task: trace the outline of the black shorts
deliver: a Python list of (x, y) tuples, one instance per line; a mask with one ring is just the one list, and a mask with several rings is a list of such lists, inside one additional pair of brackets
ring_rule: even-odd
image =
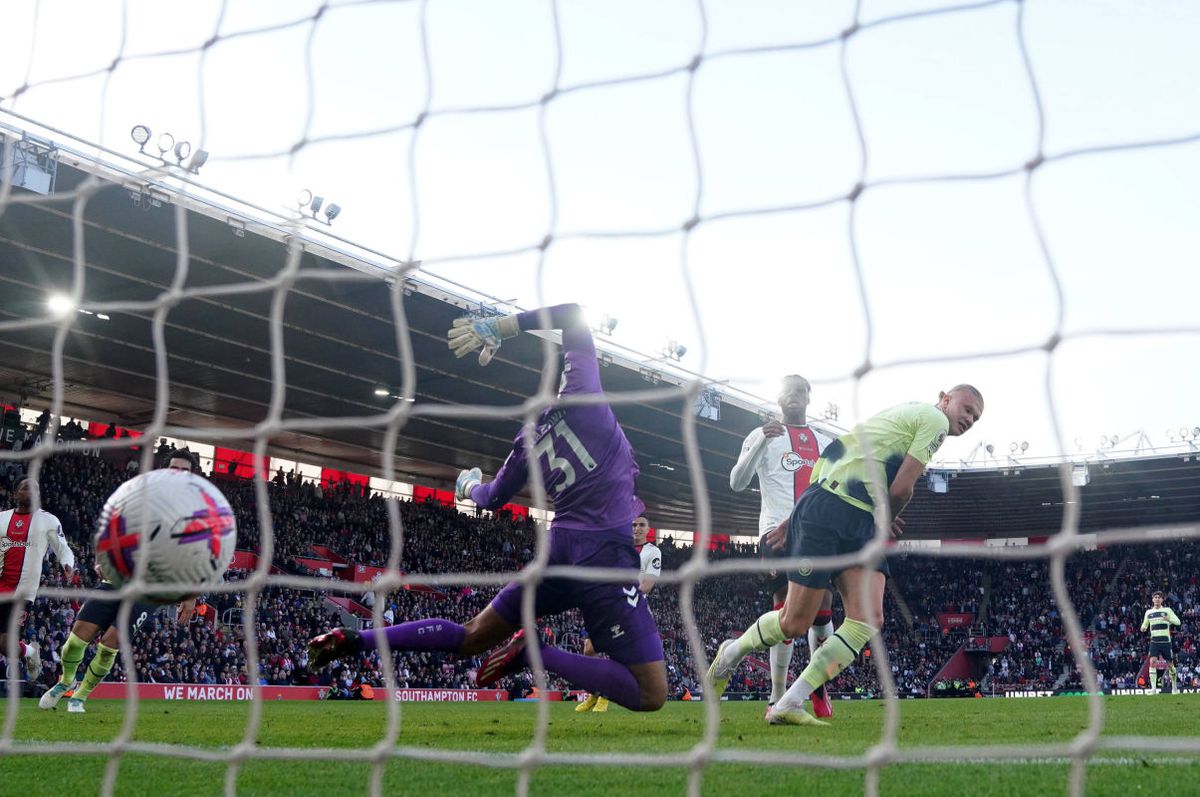
[[(781, 567), (772, 571), (764, 571), (764, 587), (771, 599), (778, 591), (786, 589), (788, 581), (787, 573)], [(759, 551), (762, 559), (784, 558), (788, 555), (787, 546), (779, 550), (772, 549), (763, 542), (762, 535), (759, 539)]]
[[(76, 622), (86, 622), (96, 625), (101, 633), (116, 624), (121, 604), (121, 600), (111, 600), (100, 598), (91, 598), (83, 604), (76, 617)], [(129, 638), (142, 627), (159, 606), (146, 603), (135, 603), (130, 611), (129, 624), (126, 630), (126, 638)], [(103, 591), (115, 591), (110, 584), (103, 582), (96, 588)]]
[[(875, 523), (871, 513), (853, 506), (815, 483), (804, 492), (793, 511), (789, 523), (787, 550), (789, 556), (811, 558), (851, 554), (859, 551), (875, 537)], [(802, 561), (800, 569), (787, 572), (788, 580), (801, 585), (821, 589), (829, 589), (832, 580), (846, 568), (818, 569)], [(887, 576), (891, 574), (885, 558), (875, 569)]]
[[(31, 601), (10, 601), (0, 602), (0, 634), (5, 634), (9, 633), (9, 623), (13, 613), (14, 607), (19, 607), (17, 610), (19, 614), (14, 632), (19, 637), (21, 633), (21, 625), (25, 616), (32, 605)], [(0, 651), (0, 655), (4, 655), (4, 651)]]
[(1149, 648), (1149, 656), (1161, 658), (1170, 661), (1174, 660), (1172, 642), (1151, 642)]

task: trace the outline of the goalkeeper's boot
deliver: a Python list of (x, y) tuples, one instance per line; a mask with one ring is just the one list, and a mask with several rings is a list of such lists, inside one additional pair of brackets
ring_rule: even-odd
[(582, 713), (591, 711), (600, 699), (598, 695), (594, 694), (589, 694), (586, 699), (578, 704), (574, 710), (578, 713)]
[(488, 688), (505, 676), (523, 668), (526, 664), (525, 651), (526, 642), (524, 629), (518, 631), (507, 643), (494, 651), (483, 660), (477, 672), (475, 680), (476, 686), (480, 688)]
[[(707, 681), (712, 684), (713, 692), (712, 699), (719, 699), (727, 687), (731, 676), (740, 660), (729, 662), (724, 661), (726, 652), (737, 640), (727, 638), (719, 647), (707, 672)], [(708, 699), (707, 691), (704, 698)]]
[(31, 682), (36, 681), (41, 673), (42, 667), (39, 646), (33, 643), (26, 643), (26, 652), (23, 658), (27, 675), (27, 680)]
[(42, 695), (39, 701), (39, 708), (45, 710), (53, 709), (61, 699), (79, 685), (79, 681), (75, 681), (72, 685), (61, 682), (57, 683)]
[(818, 727), (829, 727), (828, 723), (814, 717), (801, 707), (793, 707), (780, 701), (767, 713), (767, 722), (772, 725), (792, 725)]
[(86, 713), (84, 706), (85, 700), (73, 697), (68, 699), (68, 713)]
[(608, 711), (610, 701), (606, 698), (600, 697), (591, 711), (603, 713)]
[(337, 628), (311, 639), (308, 645), (309, 668), (319, 668), (335, 660), (362, 650), (362, 640), (359, 632), (346, 628)]
[(823, 684), (811, 693), (811, 699), (813, 710), (813, 715), (818, 718), (827, 719), (833, 716), (832, 704), (825, 685)]

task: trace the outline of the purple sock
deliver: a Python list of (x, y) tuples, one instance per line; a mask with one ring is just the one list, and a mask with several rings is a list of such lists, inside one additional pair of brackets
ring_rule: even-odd
[(381, 629), (372, 629), (362, 632), (363, 650), (373, 650), (379, 648), (380, 634), (385, 635), (392, 650), (411, 651), (438, 651), (455, 653), (460, 649), (466, 633), (462, 625), (440, 618), (430, 618), (386, 627)]
[(545, 668), (563, 677), (587, 691), (600, 694), (630, 710), (638, 710), (641, 705), (641, 690), (632, 672), (623, 665), (610, 659), (573, 654), (555, 647), (543, 647), (541, 651)]

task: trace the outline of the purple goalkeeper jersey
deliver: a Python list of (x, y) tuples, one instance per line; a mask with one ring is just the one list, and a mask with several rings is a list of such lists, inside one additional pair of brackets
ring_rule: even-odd
[[(548, 496), (554, 500), (555, 515), (551, 528), (607, 530), (629, 527), (645, 507), (635, 494), (635, 482), (639, 471), (631, 447), (608, 404), (593, 405), (549, 408), (539, 416), (533, 438), (534, 452)], [(543, 328), (538, 311), (524, 312), (517, 317), (521, 330), (548, 328), (562, 329), (565, 382), (559, 396), (602, 393), (599, 369), (592, 336), (577, 304), (549, 307), (550, 324)], [(493, 481), (473, 487), (470, 497), (478, 505), (492, 511), (504, 505), (525, 485), (529, 477), (525, 437), (518, 433), (512, 450)]]

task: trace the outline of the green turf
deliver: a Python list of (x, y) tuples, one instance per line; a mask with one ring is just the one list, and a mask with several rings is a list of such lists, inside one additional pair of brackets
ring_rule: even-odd
[[(993, 743), (1050, 745), (1069, 741), (1086, 723), (1085, 698), (902, 701), (901, 747), (978, 746)], [(701, 740), (704, 718), (701, 704), (672, 703), (656, 714), (634, 714), (614, 707), (606, 714), (575, 714), (573, 704), (552, 704), (547, 750), (551, 752), (682, 752)], [(766, 726), (761, 702), (722, 704), (719, 749), (858, 755), (878, 740), (884, 715), (881, 701), (836, 702), (835, 725), (827, 730)], [(530, 703), (450, 704), (403, 704), (400, 746), (517, 753), (530, 741), (536, 708)], [(881, 782), (884, 795), (978, 794), (999, 795), (1066, 793), (1069, 767), (1065, 762), (998, 764), (905, 764), (886, 767)], [(313, 702), (266, 702), (257, 747), (344, 748), (369, 746), (383, 735), (386, 719), (384, 703)], [(135, 732), (136, 741), (225, 749), (241, 741), (248, 710), (247, 704), (145, 702)], [(366, 794), (371, 765), (344, 761), (260, 761), (246, 761), (237, 777), (239, 795), (319, 795)], [(720, 796), (799, 793), (830, 795), (863, 793), (864, 772), (721, 763), (705, 770), (703, 792)], [(1114, 752), (1087, 768), (1088, 795), (1180, 794), (1184, 784), (1200, 784), (1200, 756), (1150, 755)], [(687, 783), (686, 769), (559, 766), (540, 768), (533, 777), (531, 792), (538, 795), (612, 795), (683, 794)], [(97, 794), (108, 758), (100, 755), (40, 756), (0, 753), (3, 794)], [(385, 794), (480, 795), (513, 793), (517, 777), (513, 770), (397, 759), (386, 766)], [(124, 795), (222, 795), (225, 764), (132, 754), (122, 757), (116, 793)], [(1106, 735), (1195, 736), (1200, 695), (1105, 697)], [(123, 725), (123, 702), (92, 700), (85, 716), (39, 711), (34, 700), (22, 701), (14, 738), (16, 745), (33, 741), (108, 742)]]

